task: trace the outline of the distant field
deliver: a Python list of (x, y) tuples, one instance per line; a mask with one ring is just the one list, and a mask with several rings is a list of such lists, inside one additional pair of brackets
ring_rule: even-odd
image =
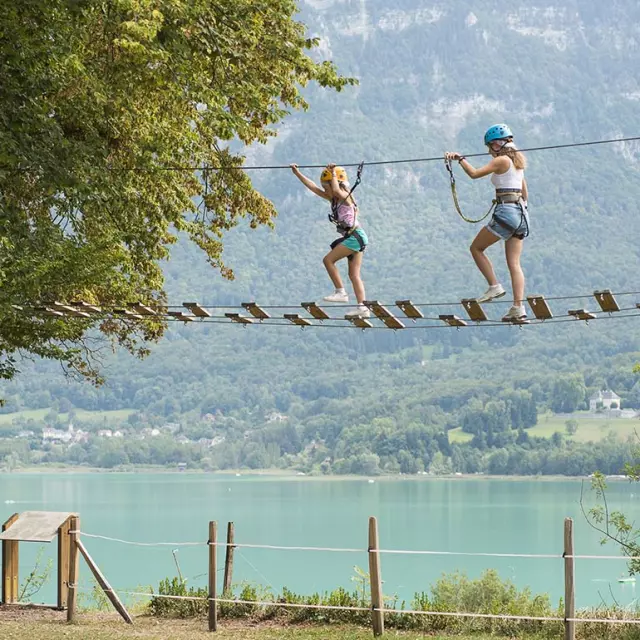
[(471, 441), (473, 437), (473, 435), (465, 432), (459, 427), (448, 432), (449, 436), (449, 443), (465, 443)]
[[(76, 410), (76, 415), (79, 420), (88, 421), (100, 421), (105, 419), (109, 422), (126, 420), (135, 411), (132, 409), (121, 409), (123, 410), (103, 411), (94, 411)], [(51, 409), (38, 409), (36, 410), (28, 410), (5, 414), (0, 414), (0, 426), (11, 425), (14, 419), (21, 417), (27, 419), (33, 419), (41, 422)], [(63, 422), (68, 420), (68, 414), (58, 414)]]
[[(538, 419), (538, 424), (534, 427), (527, 429), (527, 433), (532, 436), (548, 438), (552, 437), (554, 433), (559, 432), (566, 438), (579, 442), (597, 442), (605, 438), (611, 430), (619, 439), (623, 440), (633, 435), (636, 430), (640, 436), (640, 420), (634, 418), (630, 419), (618, 418), (585, 418), (584, 414), (576, 413), (574, 418), (578, 423), (578, 429), (575, 435), (570, 436), (566, 433), (565, 426), (566, 418), (560, 418), (550, 414), (542, 414)], [(449, 431), (449, 442), (454, 443), (467, 443), (473, 438), (472, 434), (464, 433), (460, 427)]]
[(565, 429), (566, 418), (559, 418), (549, 414), (539, 416), (537, 425), (527, 430), (531, 436), (544, 437), (550, 437), (556, 432), (560, 432), (570, 439), (580, 442), (599, 441), (605, 438), (611, 430), (618, 438), (623, 440), (634, 434), (636, 430), (640, 433), (640, 420), (633, 418), (629, 419), (621, 418), (585, 418), (576, 413), (575, 419), (578, 423), (578, 430), (574, 436), (567, 436)]

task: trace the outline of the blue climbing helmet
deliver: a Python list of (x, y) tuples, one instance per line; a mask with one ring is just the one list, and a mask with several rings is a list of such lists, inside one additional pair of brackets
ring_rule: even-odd
[(485, 145), (487, 145), (494, 141), (513, 137), (513, 134), (510, 128), (505, 124), (496, 124), (487, 130), (484, 136), (484, 141)]

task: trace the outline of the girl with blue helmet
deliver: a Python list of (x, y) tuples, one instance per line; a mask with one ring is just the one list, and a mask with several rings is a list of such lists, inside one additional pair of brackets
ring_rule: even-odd
[(335, 288), (335, 292), (322, 298), (328, 302), (348, 303), (349, 299), (336, 264), (340, 259), (348, 258), (349, 273), (358, 305), (355, 309), (346, 314), (347, 317), (369, 317), (371, 311), (364, 305), (365, 291), (360, 273), (364, 251), (368, 243), (367, 235), (358, 222), (358, 207), (349, 189), (349, 184), (345, 169), (329, 163), (320, 175), (321, 189), (313, 181), (300, 172), (296, 164), (291, 164), (291, 168), (294, 174), (312, 193), (331, 202), (330, 222), (335, 225), (340, 237), (331, 244), (331, 250), (322, 261)]
[(496, 277), (491, 261), (485, 254), (486, 249), (500, 240), (505, 240), (505, 255), (511, 278), (513, 293), (513, 304), (502, 321), (521, 321), (527, 318), (524, 303), (525, 280), (520, 261), (524, 239), (529, 233), (529, 224), (527, 207), (528, 191), (524, 175), (526, 159), (513, 143), (513, 133), (506, 124), (497, 124), (487, 130), (483, 139), (493, 159), (483, 167), (475, 169), (460, 153), (450, 152), (445, 155), (448, 160), (457, 160), (464, 171), (472, 180), (491, 175), (491, 181), (495, 189), (495, 207), (491, 220), (477, 235), (471, 245), (470, 250), (476, 264), (487, 281), (489, 286), (486, 292), (477, 299), (481, 304), (504, 296), (506, 292)]

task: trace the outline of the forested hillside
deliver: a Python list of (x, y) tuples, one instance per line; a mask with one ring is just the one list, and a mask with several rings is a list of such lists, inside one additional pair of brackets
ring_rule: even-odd
[[(640, 318), (543, 326), (362, 332), (347, 329), (250, 326), (246, 328), (216, 324), (175, 325), (144, 362), (106, 354), (106, 385), (100, 389), (67, 381), (57, 365), (23, 362), (21, 376), (1, 387), (6, 412), (64, 405), (93, 410), (134, 409), (127, 427), (134, 431), (176, 422), (192, 444), (175, 444), (175, 435), (167, 436), (162, 453), (141, 453), (133, 442), (110, 443), (109, 463), (96, 437), (81, 445), (71, 457), (62, 444), (51, 447), (38, 460), (97, 464), (184, 462), (208, 468), (291, 466), (309, 471), (348, 473), (406, 472), (589, 473), (597, 468), (616, 474), (630, 454), (630, 445), (612, 437), (597, 447), (564, 440), (538, 440), (526, 434), (544, 411), (582, 409), (590, 392), (610, 387), (622, 397), (624, 407), (640, 408), (640, 383), (632, 371), (640, 351)], [(439, 156), (446, 150), (482, 153), (482, 134), (494, 122), (508, 121), (521, 148), (640, 135), (640, 6), (631, 0), (601, 4), (559, 0), (545, 4), (498, 1), (427, 3), (417, 0), (305, 0), (299, 15), (343, 74), (358, 77), (360, 85), (337, 94), (309, 88), (310, 111), (291, 116), (268, 146), (246, 149), (247, 165), (345, 163)], [(530, 192), (531, 236), (526, 240), (523, 261), (529, 294), (580, 295), (604, 288), (620, 291), (639, 291), (637, 239), (640, 235), (640, 146), (633, 142), (530, 153), (527, 177)], [(369, 240), (363, 270), (368, 297), (389, 302), (409, 298), (416, 302), (450, 301), (480, 294), (486, 287), (467, 250), (477, 229), (455, 215), (443, 164), (417, 163), (366, 166), (357, 194)], [(190, 299), (211, 305), (255, 300), (264, 304), (294, 304), (324, 296), (332, 289), (320, 261), (334, 235), (326, 219), (326, 204), (310, 195), (287, 169), (251, 172), (252, 179), (280, 211), (274, 230), (239, 228), (228, 231), (223, 259), (236, 272), (234, 281), (223, 281), (191, 244), (180, 242), (165, 268), (169, 297), (174, 305)], [(461, 206), (472, 217), (485, 212), (492, 193), (488, 181), (471, 182), (458, 170)], [(596, 306), (593, 299), (555, 301), (554, 312), (564, 314), (568, 308)], [(474, 436), (470, 442), (450, 444), (446, 431), (460, 427)], [(509, 280), (499, 245), (490, 251), (506, 286)], [(506, 307), (496, 303), (489, 310), (497, 317)], [(640, 295), (624, 297), (625, 305), (634, 306)], [(28, 463), (30, 451), (19, 449), (18, 456)], [(216, 440), (214, 446), (197, 444), (198, 439)]]

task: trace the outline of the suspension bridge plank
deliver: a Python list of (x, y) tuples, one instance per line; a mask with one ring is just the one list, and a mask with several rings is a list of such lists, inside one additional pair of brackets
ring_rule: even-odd
[(84, 301), (73, 301), (69, 304), (72, 306), (88, 313), (92, 313), (97, 314), (102, 313), (101, 307), (88, 303)]
[(373, 311), (377, 318), (383, 321), (387, 327), (395, 330), (405, 328), (405, 325), (392, 314), (387, 308), (377, 301), (364, 301), (363, 304)]
[(194, 315), (198, 317), (205, 318), (211, 317), (211, 314), (204, 308), (199, 304), (195, 302), (183, 302), (182, 305), (190, 311)]
[(575, 317), (579, 320), (583, 320), (587, 321), (596, 318), (596, 315), (584, 309), (576, 309), (572, 310), (568, 310), (568, 314)]
[(481, 322), (488, 321), (488, 317), (480, 304), (476, 299), (462, 299), (461, 304), (465, 309), (470, 319), (475, 322)]
[(321, 321), (330, 319), (330, 316), (321, 308), (314, 302), (304, 302), (300, 304), (306, 311), (316, 319)]
[(302, 317), (298, 314), (284, 314), (284, 318), (288, 320), (293, 324), (304, 327), (307, 326), (312, 326), (312, 323), (308, 320)]
[(620, 311), (619, 305), (615, 297), (610, 290), (600, 290), (594, 291), (594, 296), (600, 307), (604, 312), (615, 312)]
[(368, 319), (357, 316), (351, 316), (345, 315), (345, 320), (348, 320), (352, 324), (361, 329), (373, 328), (373, 325)]
[(140, 302), (137, 302), (130, 305), (129, 306), (131, 310), (138, 314), (142, 316), (153, 316), (157, 315), (156, 311), (152, 308)]
[(246, 317), (238, 313), (225, 313), (225, 316), (234, 322), (241, 324), (253, 324), (254, 320)]
[(271, 317), (268, 313), (254, 302), (248, 302), (240, 304), (244, 308), (254, 317), (261, 320), (268, 319)]
[(535, 316), (539, 320), (553, 319), (553, 315), (548, 303), (543, 296), (539, 295), (529, 296), (528, 295), (527, 300), (530, 307)]
[(450, 314), (443, 314), (439, 315), (440, 319), (450, 326), (455, 327), (461, 327), (468, 326), (467, 322), (460, 318), (456, 315)]
[(168, 311), (169, 316), (186, 323), (189, 322), (193, 322), (194, 318), (194, 316), (188, 315), (180, 311)]
[(407, 317), (415, 321), (415, 320), (424, 318), (424, 317), (420, 310), (409, 300), (398, 300), (395, 304), (400, 308)]

